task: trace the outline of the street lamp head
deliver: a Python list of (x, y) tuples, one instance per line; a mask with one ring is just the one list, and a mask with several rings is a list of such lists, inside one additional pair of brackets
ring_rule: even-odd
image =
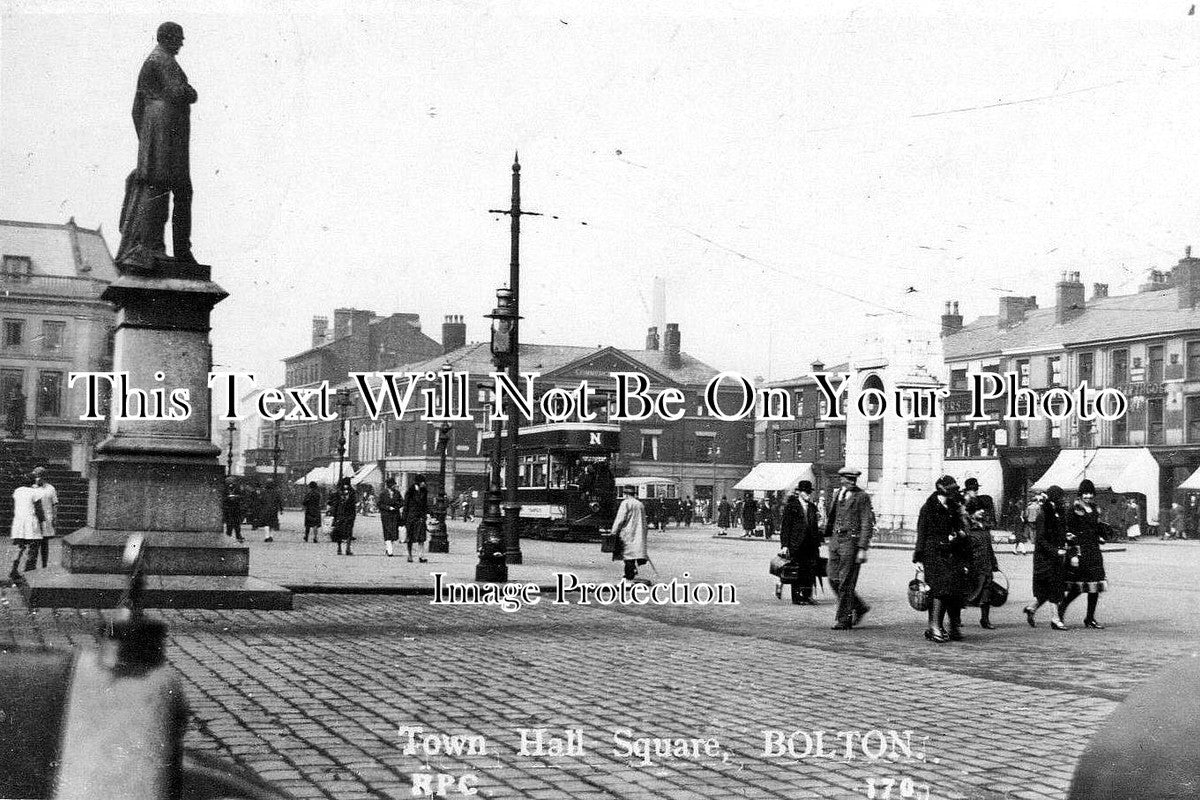
[(491, 351), (494, 356), (506, 355), (512, 352), (514, 344), (512, 334), (516, 321), (520, 318), (516, 311), (515, 300), (512, 290), (502, 286), (497, 292), (497, 306), (486, 318), (492, 319), (492, 330)]

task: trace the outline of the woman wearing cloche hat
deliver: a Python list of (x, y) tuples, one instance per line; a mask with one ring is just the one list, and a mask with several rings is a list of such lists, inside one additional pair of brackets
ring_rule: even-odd
[(1079, 487), (1078, 496), (1067, 516), (1068, 550), (1065, 584), (1066, 593), (1059, 607), (1060, 620), (1064, 615), (1067, 608), (1080, 594), (1087, 593), (1087, 611), (1084, 620), (1085, 627), (1099, 629), (1104, 627), (1095, 617), (1099, 596), (1106, 588), (1106, 579), (1101, 546), (1103, 542), (1103, 532), (1098, 509), (1095, 502), (1096, 489), (1092, 481), (1084, 478)]
[(1035, 627), (1035, 613), (1042, 604), (1050, 602), (1054, 614), (1050, 626), (1056, 630), (1067, 630), (1060, 617), (1060, 606), (1064, 594), (1066, 542), (1066, 525), (1063, 503), (1064, 492), (1061, 487), (1054, 485), (1045, 490), (1046, 497), (1037, 516), (1033, 566), (1033, 591), (1035, 602), (1024, 609), (1029, 626)]

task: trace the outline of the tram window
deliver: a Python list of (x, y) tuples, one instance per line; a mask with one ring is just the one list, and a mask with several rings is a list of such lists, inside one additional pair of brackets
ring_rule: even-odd
[(525, 488), (545, 488), (547, 484), (547, 455), (542, 455), (522, 456), (519, 468), (519, 477), (518, 486)]
[(571, 477), (568, 473), (568, 466), (561, 457), (551, 454), (549, 457), (549, 478), (548, 487), (554, 489), (561, 489), (570, 481)]

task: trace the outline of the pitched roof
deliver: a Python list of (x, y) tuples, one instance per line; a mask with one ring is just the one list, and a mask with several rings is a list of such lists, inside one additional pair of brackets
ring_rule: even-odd
[(1000, 328), (996, 315), (981, 317), (942, 339), (946, 361), (958, 361), (1012, 351), (1034, 350), (1056, 346), (1068, 346), (1127, 339), (1148, 338), (1195, 330), (1200, 332), (1200, 307), (1179, 308), (1178, 287), (1088, 300), (1082, 312), (1062, 324), (1055, 323), (1055, 307), (1030, 310), (1022, 321), (1007, 328)]
[[(680, 353), (680, 367), (672, 368), (667, 365), (665, 352), (661, 350), (630, 350), (615, 348), (620, 352), (683, 385), (704, 384), (720, 371), (683, 352)], [(522, 343), (520, 347), (520, 364), (522, 370), (546, 374), (592, 355), (604, 352), (608, 347), (594, 347), (530, 344)], [(454, 371), (475, 374), (487, 374), (494, 370), (490, 348), (487, 343), (474, 343), (434, 358), (403, 366), (404, 371), (437, 371), (448, 362)]]
[(100, 230), (78, 227), (72, 218), (67, 224), (40, 223), (8, 220), (0, 220), (0, 254), (30, 258), (34, 275), (92, 278), (110, 282), (115, 281), (118, 275), (112, 256)]
[[(792, 378), (768, 382), (766, 386), (770, 388), (783, 387), (788, 387), (809, 384), (815, 384), (815, 380), (812, 376), (811, 371)], [(833, 374), (848, 372), (850, 367), (848, 362), (843, 362), (839, 364), (824, 367), (825, 372)]]

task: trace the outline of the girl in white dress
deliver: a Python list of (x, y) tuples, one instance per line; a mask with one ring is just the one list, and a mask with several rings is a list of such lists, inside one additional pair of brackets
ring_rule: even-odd
[(21, 577), (18, 568), (22, 555), (29, 552), (24, 571), (29, 571), (36, 568), (35, 558), (42, 538), (42, 527), (45, 517), (40, 507), (44, 494), (42, 488), (36, 485), (36, 476), (29, 475), (29, 484), (16, 488), (13, 493), (13, 517), (11, 529), (11, 538), (15, 552), (9, 577), (16, 581)]

